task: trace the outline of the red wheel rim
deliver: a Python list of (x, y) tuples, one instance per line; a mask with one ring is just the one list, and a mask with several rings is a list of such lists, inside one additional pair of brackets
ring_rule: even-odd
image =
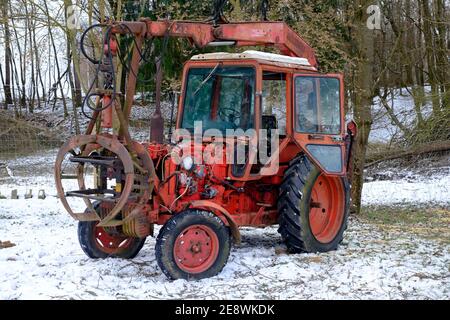
[(212, 266), (218, 257), (219, 249), (219, 241), (217, 235), (210, 227), (203, 225), (192, 225), (183, 230), (178, 236), (175, 241), (173, 252), (175, 261), (178, 267), (184, 271), (189, 273), (196, 274), (206, 271)]
[(132, 242), (133, 238), (125, 236), (117, 235), (112, 235), (105, 231), (104, 228), (95, 226), (94, 231), (94, 238), (96, 246), (102, 251), (108, 254), (115, 254), (120, 252), (124, 250), (129, 247)]
[(313, 187), (311, 194), (309, 221), (312, 233), (317, 240), (322, 243), (329, 243), (333, 241), (339, 232), (343, 222), (345, 207), (345, 194), (342, 180), (338, 177), (328, 177), (320, 174)]

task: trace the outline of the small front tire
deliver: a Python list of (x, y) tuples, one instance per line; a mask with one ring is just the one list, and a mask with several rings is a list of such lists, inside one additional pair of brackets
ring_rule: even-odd
[(187, 210), (174, 216), (161, 228), (157, 238), (155, 250), (158, 264), (161, 269), (166, 276), (171, 279), (175, 279), (198, 280), (215, 276), (221, 272), (227, 261), (230, 253), (231, 243), (230, 231), (221, 219), (211, 212), (200, 210)]

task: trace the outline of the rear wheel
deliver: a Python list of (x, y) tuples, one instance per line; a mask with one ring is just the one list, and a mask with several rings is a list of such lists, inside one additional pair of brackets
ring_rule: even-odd
[[(115, 228), (103, 228), (97, 226), (98, 221), (80, 221), (78, 224), (78, 237), (81, 248), (87, 256), (94, 259), (112, 257), (128, 259), (132, 259), (139, 253), (145, 242), (145, 238), (140, 238), (128, 237)], [(93, 207), (98, 211), (99, 206), (97, 202)]]
[(325, 252), (337, 249), (343, 239), (343, 235), (347, 225), (350, 192), (348, 182), (346, 178), (326, 176), (322, 174), (318, 168), (313, 165), (305, 155), (301, 155), (292, 162), (286, 173), (282, 184), (278, 203), (279, 219), (279, 232), (291, 252)]
[(220, 218), (210, 212), (199, 210), (187, 210), (172, 217), (161, 229), (158, 235), (155, 248), (157, 261), (159, 266), (165, 275), (171, 279), (193, 279), (197, 280), (214, 276), (221, 272), (227, 261), (230, 253), (231, 241), (229, 230)]

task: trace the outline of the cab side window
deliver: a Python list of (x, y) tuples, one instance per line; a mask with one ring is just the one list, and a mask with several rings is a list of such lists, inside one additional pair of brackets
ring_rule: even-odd
[(281, 136), (286, 135), (286, 74), (271, 72), (264, 72), (263, 77), (263, 90), (262, 107), (263, 125), (263, 129), (278, 129)]

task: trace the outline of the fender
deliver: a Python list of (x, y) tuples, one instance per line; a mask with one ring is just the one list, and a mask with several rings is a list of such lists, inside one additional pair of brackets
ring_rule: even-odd
[(190, 203), (190, 207), (193, 208), (201, 208), (210, 209), (217, 214), (217, 211), (224, 215), (231, 229), (232, 234), (234, 240), (237, 245), (240, 245), (241, 241), (241, 237), (240, 232), (238, 226), (234, 220), (233, 219), (231, 215), (226, 209), (219, 205), (211, 201), (205, 200), (196, 200), (198, 201), (193, 201)]

